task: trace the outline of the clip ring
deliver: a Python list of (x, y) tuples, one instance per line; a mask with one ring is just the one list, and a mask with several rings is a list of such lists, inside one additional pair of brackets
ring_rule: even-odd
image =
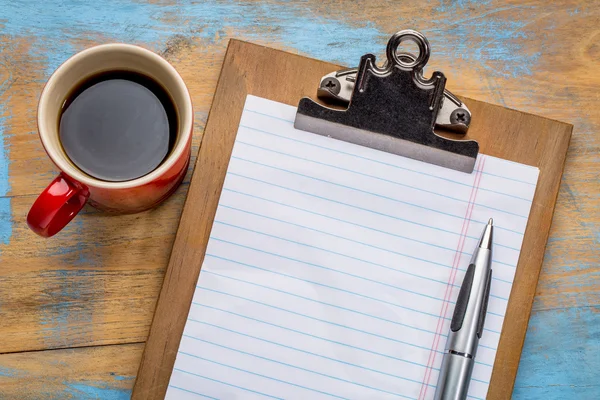
[[(388, 63), (397, 65), (404, 69), (415, 70), (422, 70), (428, 62), (430, 54), (430, 48), (428, 40), (421, 33), (414, 30), (403, 30), (393, 34), (388, 43), (386, 49), (386, 54)], [(411, 62), (407, 62), (402, 59), (407, 59), (396, 52), (401, 43), (408, 40), (413, 42), (419, 47), (419, 55)]]

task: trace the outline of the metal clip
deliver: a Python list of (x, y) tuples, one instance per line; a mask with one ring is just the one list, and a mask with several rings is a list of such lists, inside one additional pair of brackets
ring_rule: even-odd
[[(332, 72), (322, 77), (317, 92), (317, 97), (326, 102), (348, 106), (350, 102), (353, 90), (355, 85), (358, 68), (349, 68)], [(448, 90), (444, 90), (444, 96), (441, 107), (435, 122), (436, 127), (444, 129), (461, 134), (465, 134), (468, 130), (471, 119), (471, 113), (467, 106)], [(405, 62), (410, 63), (415, 62), (415, 56), (409, 53), (398, 53), (398, 57)]]
[[(300, 99), (294, 126), (299, 129), (446, 167), (469, 173), (473, 171), (479, 148), (478, 142), (470, 140), (453, 140), (436, 135), (433, 130), (435, 125), (463, 132), (468, 128), (471, 115), (467, 108), (454, 96), (444, 90), (446, 79), (441, 72), (434, 72), (429, 79), (423, 78), (423, 70), (430, 56), (429, 43), (421, 33), (413, 30), (403, 30), (390, 37), (386, 50), (386, 61), (383, 67), (378, 67), (373, 53), (362, 56), (358, 69), (338, 71), (324, 77), (321, 81), (320, 94), (347, 104), (347, 109), (343, 110), (326, 107), (308, 98)], [(417, 56), (397, 52), (398, 46), (405, 40), (413, 41), (420, 48)]]

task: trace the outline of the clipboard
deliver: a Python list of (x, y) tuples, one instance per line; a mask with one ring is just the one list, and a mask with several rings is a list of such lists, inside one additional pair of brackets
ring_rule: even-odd
[[(341, 67), (329, 63), (237, 40), (231, 40), (228, 46), (194, 171), (151, 327), (132, 394), (132, 399), (164, 399), (205, 253), (246, 96), (250, 94), (295, 106), (305, 96), (316, 98), (315, 88), (321, 77)], [(572, 125), (466, 98), (462, 99), (474, 117), (465, 138), (478, 140), (480, 152), (516, 162), (538, 167), (540, 174), (499, 344), (488, 395), (488, 399), (507, 399), (511, 396), (548, 236), (572, 130)]]

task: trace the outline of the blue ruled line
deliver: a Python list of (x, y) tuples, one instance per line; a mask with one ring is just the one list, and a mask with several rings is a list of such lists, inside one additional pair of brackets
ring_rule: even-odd
[[(421, 314), (427, 315), (437, 319), (440, 315), (425, 312), (408, 307), (386, 301), (365, 295), (343, 289), (328, 285), (317, 282), (304, 279), (279, 272), (273, 271), (267, 269), (222, 257), (212, 254), (206, 252), (206, 257), (211, 257), (236, 264), (272, 273), (278, 275), (305, 282), (350, 294), (397, 307), (403, 309)], [(447, 317), (443, 317), (447, 321), (452, 320)]]
[[(439, 368), (432, 367), (416, 362), (404, 359), (387, 354), (377, 352), (348, 344), (297, 330), (272, 323), (262, 320), (212, 306), (192, 301), (192, 304), (197, 306), (211, 309), (233, 315), (250, 320), (299, 334), (335, 344), (346, 347), (391, 359), (402, 362), (425, 368), (428, 368), (432, 370), (439, 371)], [(475, 363), (490, 367), (492, 367), (491, 365), (476, 360)], [(426, 350), (432, 351), (431, 347)], [(439, 353), (441, 351), (433, 350)]]
[[(347, 172), (393, 184), (419, 191), (439, 196), (456, 201), (469, 204), (470, 201), (458, 198), (421, 188), (396, 181), (391, 180), (360, 172), (330, 164), (325, 163), (307, 158), (298, 156), (249, 143), (238, 139), (236, 142), (250, 147), (259, 149), (292, 158), (313, 163)], [(527, 216), (496, 208), (479, 203), (473, 203), (473, 206), (477, 207), (481, 207), (489, 209), (518, 217), (527, 219)]]
[(182, 354), (205, 361), (246, 373), (256, 376), (282, 383), (314, 392), (345, 400), (350, 400), (350, 399), (340, 396), (322, 391), (279, 379), (265, 375), (253, 372), (226, 364), (222, 363), (199, 356), (181, 351), (178, 351), (178, 353)]
[[(429, 351), (432, 351), (431, 347), (419, 345), (390, 337), (371, 332), (341, 324), (326, 320), (310, 316), (306, 314), (297, 312), (273, 305), (259, 301), (217, 290), (202, 286), (197, 286), (197, 288), (208, 291), (243, 300), (288, 313), (323, 323), (335, 326), (375, 337), (397, 343)], [(433, 351), (443, 354), (445, 352), (433, 349)]]
[[(339, 218), (320, 213), (299, 207), (258, 196), (224, 187), (223, 190), (264, 201), (290, 208), (337, 221), (388, 235), (411, 241), (446, 250), (450, 251), (453, 253), (458, 253), (471, 256), (473, 254), (462, 251), (458, 251), (452, 248), (413, 238), (396, 234), (349, 221)], [(506, 263), (500, 262), (502, 264), (514, 267), (514, 265)], [(517, 251), (517, 249), (509, 248), (509, 249)]]
[[(206, 273), (241, 282), (285, 294), (320, 304), (329, 306), (362, 315), (387, 322), (395, 324), (420, 331), (447, 337), (449, 335), (439, 333), (399, 322), (380, 317), (348, 308), (317, 300), (286, 291), (259, 284), (245, 280), (225, 275), (203, 268), (201, 273)], [(493, 347), (480, 344), (478, 345), (492, 350), (497, 350)], [(496, 331), (484, 328), (484, 330), (495, 333), (501, 333)]]
[(486, 399), (475, 396), (469, 395), (466, 397), (471, 398), (472, 398), (476, 400), (486, 400)]
[[(343, 271), (304, 261), (279, 254), (270, 252), (252, 247), (239, 244), (232, 242), (227, 243), (250, 249), (255, 251), (300, 263), (322, 269), (335, 272), (355, 278), (360, 279), (377, 284), (389, 287), (409, 293), (441, 301), (445, 301), (445, 299), (429, 295), (419, 292), (375, 280)], [(439, 283), (445, 286), (448, 283), (426, 277), (418, 276), (422, 279)], [(223, 242), (227, 242), (224, 239), (216, 238), (215, 239)], [(449, 301), (452, 305), (456, 302)], [(399, 270), (394, 271), (403, 272)]]
[[(297, 277), (292, 275), (270, 270), (253, 265), (222, 257), (210, 253), (206, 253), (206, 257), (211, 257), (236, 264), (251, 268), (256, 269), (278, 275), (323, 287), (375, 301), (394, 306), (400, 308), (423, 315), (427, 315), (436, 319), (440, 318), (440, 315), (419, 310), (382, 300), (372, 297), (340, 288), (309, 280)], [(211, 237), (211, 239), (217, 240), (226, 243), (242, 247), (248, 247), (217, 238)], [(500, 334), (500, 332), (486, 328), (484, 328), (484, 331)], [(452, 319), (444, 316), (442, 318), (448, 321)], [(495, 348), (483, 346), (494, 350)], [(504, 316), (498, 314), (497, 316), (502, 317)], [(448, 336), (446, 335), (440, 334), (440, 336)], [(441, 298), (437, 301), (443, 301)]]
[[(250, 338), (271, 344), (285, 348), (321, 358), (358, 368), (399, 379), (419, 384), (423, 384), (420, 380), (416, 380), (396, 375), (373, 369), (360, 365), (344, 361), (319, 354), (297, 348), (279, 343), (244, 333), (223, 327), (223, 326), (213, 324), (203, 321), (195, 320), (191, 318), (188, 318), (189, 321), (209, 326), (229, 332)], [(427, 383), (428, 386), (435, 387), (435, 385)], [(188, 336), (184, 334), (183, 336)]]
[[(420, 171), (377, 160), (340, 150), (308, 142), (256, 128), (240, 123), (240, 127), (260, 132), (269, 135), (279, 137), (284, 139), (311, 146), (334, 152), (362, 159), (395, 168), (400, 169), (435, 178), (461, 185), (470, 186), (461, 182)], [(494, 174), (484, 171), (474, 169), (473, 172), (480, 172), (485, 175), (489, 175), (533, 186), (537, 185), (534, 183), (500, 175)], [(522, 200), (529, 201), (529, 199), (490, 189), (483, 189), (491, 192), (516, 198)], [(246, 110), (251, 112), (287, 122), (293, 124), (293, 121), (288, 120), (251, 110)], [(502, 160), (505, 161), (511, 161), (507, 160)]]
[[(322, 248), (295, 241), (266, 233), (242, 227), (217, 220), (213, 221), (216, 223), (255, 233), (296, 244), (320, 250), (334, 254), (343, 256), (343, 254), (335, 252)], [(249, 248), (261, 252), (303, 263), (327, 269), (328, 268), (316, 264), (312, 264), (299, 260), (274, 253), (266, 252), (266, 251), (243, 245), (238, 246)], [(444, 284), (445, 285), (449, 283), (410, 273), (400, 270), (388, 267), (384, 267), (384, 268), (393, 270), (397, 272), (403, 273), (424, 279)], [(442, 266), (449, 269), (453, 269), (450, 266), (432, 261), (411, 256), (406, 256), (408, 258), (412, 258), (424, 262)], [(403, 254), (366, 244), (363, 245), (403, 256)], [(264, 216), (250, 212), (246, 212), (255, 215), (285, 223), (287, 221), (283, 221), (273, 218)], [(498, 278), (492, 277), (493, 280), (498, 280), (508, 283), (512, 283)], [(245, 211), (224, 205), (221, 207), (234, 209), (240, 211)], [(304, 226), (291, 223), (289, 224), (304, 228)], [(457, 267), (456, 269), (464, 272), (467, 270)], [(349, 274), (338, 270), (333, 270), (342, 273)], [(449, 284), (453, 286), (459, 287), (459, 285)], [(423, 295), (422, 293), (414, 292), (416, 294)], [(361, 244), (364, 244), (360, 242), (349, 240)], [(432, 298), (439, 300), (444, 300), (433, 297)], [(346, 256), (350, 259), (354, 257)], [(499, 299), (509, 300), (505, 298), (501, 298)], [(238, 245), (235, 242), (231, 244)]]
[[(196, 337), (188, 335), (183, 335), (183, 336), (205, 343), (235, 352), (253, 357), (288, 367), (311, 373), (328, 378), (373, 390), (375, 391), (410, 399), (415, 399), (415, 398), (406, 396), (401, 394), (373, 387), (330, 375), (284, 362), (261, 356), (256, 354), (244, 351)], [(321, 393), (325, 393), (314, 389), (307, 388), (305, 389), (314, 390)]]
[[(214, 272), (203, 268), (201, 273), (207, 273), (229, 279), (245, 283), (251, 285), (267, 289), (292, 296), (316, 303), (336, 308), (361, 315), (369, 317), (391, 323), (435, 335), (436, 332), (395, 321), (373, 315), (348, 308), (313, 299), (286, 291), (277, 289), (245, 280), (232, 277)], [(440, 335), (446, 337), (448, 335)]]
[[(461, 216), (430, 208), (409, 202), (367, 191), (353, 187), (329, 181), (304, 174), (266, 164), (232, 155), (230, 159), (235, 159), (241, 161), (288, 173), (294, 175), (340, 187), (380, 198), (398, 203), (407, 205), (433, 212), (455, 218), (462, 220), (465, 220), (464, 216)], [(494, 225), (495, 229), (503, 230), (523, 236), (521, 232), (507, 228), (502, 227), (498, 225)], [(478, 223), (486, 226), (487, 221), (480, 221), (470, 218), (469, 219), (470, 222)]]
[(203, 394), (190, 390), (186, 389), (170, 384), (167, 386), (181, 391), (187, 392), (192, 394), (197, 395), (203, 398), (206, 398), (216, 400), (220, 400), (217, 398), (213, 397)]
[[(431, 263), (449, 268), (453, 268), (444, 264), (438, 263), (402, 253), (393, 251), (355, 240), (306, 226), (287, 221), (246, 210), (241, 209), (221, 203), (218, 206), (231, 209), (245, 213), (265, 218), (279, 222), (299, 227), (338, 238), (350, 241), (380, 250), (386, 251), (403, 256)], [(453, 253), (458, 253), (471, 256), (473, 254), (461, 251), (423, 241), (394, 234), (357, 224), (347, 221), (302, 209), (297, 207), (284, 205), (285, 204), (240, 192), (230, 189), (224, 188), (224, 190), (271, 202), (310, 213), (353, 225), (364, 228), (380, 232), (386, 234), (404, 239), (409, 240), (450, 251)], [(492, 262), (514, 268), (516, 268), (516, 265), (511, 264), (496, 260), (492, 260)], [(466, 270), (460, 269), (462, 271)]]
[[(253, 390), (240, 386), (211, 378), (201, 375), (188, 371), (178, 368), (173, 369), (180, 372), (198, 377), (211, 381), (243, 390), (249, 392), (271, 398), (279, 400), (285, 400), (285, 399), (260, 392)], [(183, 352), (178, 351), (178, 352), (187, 355), (189, 354)], [(206, 361), (210, 362), (212, 360), (202, 359)]]
[[(244, 111), (252, 112), (253, 113), (264, 116), (274, 119), (280, 120), (286, 122), (293, 124), (294, 122), (293, 120), (289, 120), (285, 118), (275, 116), (257, 111), (244, 108)], [(240, 126), (244, 126), (242, 125), (240, 124)]]
[[(310, 337), (353, 349), (380, 356), (402, 362), (425, 368), (428, 366), (415, 362), (403, 359), (390, 355), (369, 350), (355, 346), (329, 339), (307, 333), (261, 320), (251, 317), (215, 307), (195, 302), (192, 302), (192, 304), (200, 307), (204, 307), (222, 312), (264, 324)], [(439, 371), (439, 368), (430, 368), (434, 370)]]
[[(379, 264), (358, 258), (339, 253), (315, 246), (310, 245), (277, 236), (227, 223), (215, 219), (214, 223), (223, 225), (246, 231), (255, 233), (307, 247), (316, 249), (370, 264), (401, 273), (450, 286), (460, 288), (460, 285), (431, 278), (425, 277), (405, 271), (399, 270)], [(251, 250), (304, 264), (326, 269), (348, 275), (361, 279), (372, 280), (337, 270), (328, 268), (321, 265), (307, 262), (275, 253), (229, 241), (211, 235), (212, 240), (218, 241)], [(446, 300), (416, 292), (413, 292), (399, 287), (391, 286), (400, 290), (408, 291), (417, 295), (426, 296), (439, 301), (444, 301)], [(488, 314), (503, 317), (503, 315), (488, 310)], [(512, 282), (493, 277), (492, 279), (510, 284)], [(500, 296), (490, 295), (501, 300), (508, 301), (508, 299)], [(448, 300), (449, 303), (454, 304), (456, 303)], [(387, 285), (377, 281), (374, 282)], [(459, 270), (464, 271), (463, 269), (457, 268)], [(490, 331), (493, 332), (500, 333), (495, 331)]]
[[(492, 173), (485, 171), (487, 172), (482, 172), (483, 174), (500, 178), (517, 182), (533, 186), (536, 186), (537, 182), (533, 183), (525, 181), (520, 180), (515, 178), (507, 177), (505, 176)], [(510, 160), (502, 159), (503, 161), (508, 162), (521, 166), (524, 164), (517, 163)], [(525, 198), (517, 197), (517, 198), (525, 200)], [(527, 200), (528, 201), (531, 202), (531, 200)], [(508, 195), (511, 196), (513, 195)]]
[[(228, 171), (226, 175), (231, 175), (276, 187), (289, 191), (316, 198), (334, 203), (361, 210), (370, 213), (382, 216), (420, 226), (459, 236), (461, 236), (478, 241), (479, 237), (470, 236), (455, 232), (409, 220), (391, 215), (379, 212), (365, 208), (342, 202), (313, 194), (290, 188), (255, 178)], [(520, 251), (520, 249), (497, 243), (494, 243), (495, 246), (503, 247), (517, 251)]]
[[(421, 278), (445, 285), (449, 282), (447, 282), (426, 277), (420, 275), (386, 266), (366, 260), (336, 252), (323, 248), (306, 244), (277, 236), (261, 232), (216, 220), (215, 219), (214, 223), (227, 226), (246, 231), (261, 234), (265, 236), (270, 237), (284, 241), (323, 251), (329, 253), (337, 255), (376, 266), (396, 272), (419, 278)], [(260, 249), (228, 241), (215, 237), (210, 237), (212, 239), (227, 243), (252, 250), (254, 250), (279, 257), (303, 263), (306, 262), (292, 258), (274, 253), (270, 253)], [(460, 285), (455, 284), (450, 285), (460, 289)]]

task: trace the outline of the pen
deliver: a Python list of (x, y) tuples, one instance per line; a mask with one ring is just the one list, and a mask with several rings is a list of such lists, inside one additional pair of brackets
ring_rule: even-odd
[(482, 336), (490, 291), (492, 275), (491, 265), (492, 255), (493, 227), (493, 220), (490, 219), (483, 232), (478, 245), (473, 254), (458, 295), (452, 320), (435, 394), (434, 400), (466, 400), (479, 340)]

